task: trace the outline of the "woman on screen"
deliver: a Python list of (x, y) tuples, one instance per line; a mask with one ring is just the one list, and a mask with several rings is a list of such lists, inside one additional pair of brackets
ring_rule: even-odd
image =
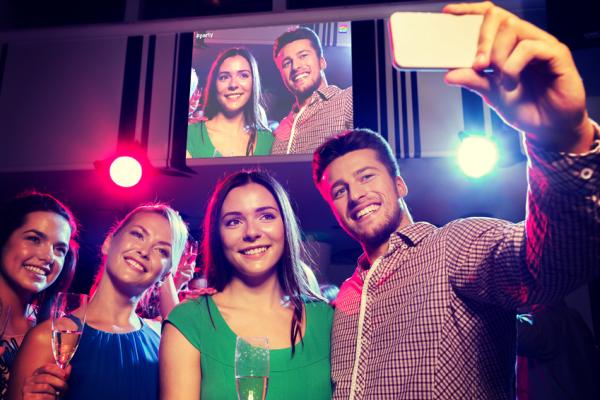
[(76, 399), (149, 400), (158, 399), (158, 365), (159, 327), (153, 327), (135, 314), (136, 304), (147, 289), (163, 281), (177, 266), (184, 250), (188, 234), (187, 227), (177, 212), (163, 204), (142, 205), (133, 210), (108, 233), (101, 248), (103, 263), (94, 286), (95, 290), (87, 308), (86, 321), (80, 341), (70, 365), (64, 370), (55, 365), (51, 343), (52, 331), (50, 321), (37, 325), (25, 338), (14, 367), (9, 388), (9, 399), (38, 398), (59, 393), (61, 399)]
[(260, 78), (256, 61), (253, 55), (246, 48), (231, 48), (221, 52), (214, 61), (208, 74), (207, 81), (203, 96), (203, 112), (204, 120), (199, 122), (188, 125), (187, 148), (187, 158), (208, 157), (225, 157), (236, 156), (269, 155), (274, 138), (268, 128), (268, 124), (264, 108), (261, 104), (261, 89)]
[(0, 399), (5, 399), (7, 394), (9, 372), (26, 333), (38, 322), (42, 322), (49, 317), (51, 304), (55, 294), (68, 288), (74, 275), (78, 246), (75, 240), (77, 233), (77, 224), (71, 211), (55, 198), (47, 194), (33, 192), (20, 195), (8, 201), (0, 210), (0, 331), (6, 321), (5, 333), (0, 337), (4, 352), (0, 356)]
[[(209, 287), (214, 288), (212, 295), (204, 295), (176, 306), (164, 326), (160, 352), (160, 375), (161, 399), (236, 399), (236, 381), (234, 373), (234, 356), (237, 336), (267, 336), (270, 349), (270, 374), (268, 380), (266, 399), (302, 399), (323, 400), (331, 398), (330, 369), (330, 334), (333, 311), (310, 287), (306, 264), (302, 262), (303, 247), (299, 228), (288, 197), (282, 186), (268, 174), (258, 171), (233, 173), (220, 182), (211, 197), (204, 222), (203, 252)], [(260, 395), (255, 393), (254, 399), (261, 400)]]

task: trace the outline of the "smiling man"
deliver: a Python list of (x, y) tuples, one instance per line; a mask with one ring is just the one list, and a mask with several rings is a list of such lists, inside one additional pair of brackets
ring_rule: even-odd
[[(405, 203), (407, 188), (399, 173), (397, 162), (386, 140), (370, 130), (351, 130), (331, 139), (316, 150), (313, 161), (313, 180), (343, 229), (362, 245), (364, 252), (352, 277), (343, 284), (335, 303), (331, 351), (331, 373), (335, 399), (513, 399), (516, 334), (516, 308), (524, 304), (547, 301), (562, 296), (599, 273), (600, 264), (600, 141), (598, 127), (587, 116), (584, 87), (568, 49), (551, 35), (488, 2), (448, 5), (444, 11), (456, 14), (484, 14), (477, 59), (473, 67), (447, 72), (446, 82), (468, 88), (482, 95), (507, 122), (525, 132), (529, 163), (529, 186), (526, 222), (517, 224), (492, 218), (471, 218), (454, 221), (440, 228), (425, 222), (413, 222)], [(493, 74), (480, 73), (491, 66)]]
[(341, 89), (333, 85), (328, 85), (325, 74), (326, 62), (319, 37), (310, 28), (301, 27), (294, 30), (286, 32), (277, 38), (274, 45), (273, 54), (274, 60), (280, 72), (284, 84), (295, 97), (296, 101), (290, 112), (280, 123), (274, 133), (276, 138), (272, 150), (272, 154), (295, 154), (310, 153), (333, 134), (352, 128), (353, 124), (352, 97), (352, 88)]

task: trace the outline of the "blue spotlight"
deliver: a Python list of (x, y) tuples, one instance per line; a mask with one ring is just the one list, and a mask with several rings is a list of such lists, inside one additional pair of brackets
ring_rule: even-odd
[(457, 161), (464, 174), (473, 178), (479, 178), (488, 174), (493, 170), (497, 163), (499, 156), (498, 149), (495, 142), (489, 137), (478, 135), (470, 135), (462, 133), (460, 136), (462, 141), (457, 152)]

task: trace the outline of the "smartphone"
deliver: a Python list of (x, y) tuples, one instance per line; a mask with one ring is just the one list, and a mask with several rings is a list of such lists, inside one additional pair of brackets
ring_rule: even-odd
[(483, 15), (456, 15), (441, 13), (409, 12), (394, 12), (389, 19), (389, 35), (391, 44), (393, 63), (396, 68), (403, 70), (444, 70), (456, 68), (470, 68), (475, 60), (480, 29), (483, 19)]

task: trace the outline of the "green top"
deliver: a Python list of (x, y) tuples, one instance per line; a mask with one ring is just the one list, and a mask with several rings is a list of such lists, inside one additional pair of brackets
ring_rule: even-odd
[[(291, 400), (327, 400), (331, 399), (332, 391), (330, 377), (330, 335), (333, 316), (333, 309), (325, 303), (320, 301), (305, 302), (306, 314), (306, 328), (302, 343), (296, 345), (294, 357), (291, 356), (291, 348), (270, 350), (270, 372), (266, 400), (286, 399)], [(201, 400), (224, 399), (237, 399), (235, 384), (234, 362), (236, 339), (236, 335), (229, 327), (210, 296), (201, 296), (196, 299), (183, 302), (172, 310), (167, 321), (174, 325), (201, 354)]]
[[(189, 125), (188, 124), (187, 141), (186, 149), (192, 158), (203, 158), (222, 157), (222, 155), (216, 150), (209, 137), (205, 122), (201, 120), (201, 122)], [(271, 148), (274, 141), (274, 137), (270, 131), (258, 129), (257, 134), (255, 151), (253, 155), (267, 155), (271, 154)]]

